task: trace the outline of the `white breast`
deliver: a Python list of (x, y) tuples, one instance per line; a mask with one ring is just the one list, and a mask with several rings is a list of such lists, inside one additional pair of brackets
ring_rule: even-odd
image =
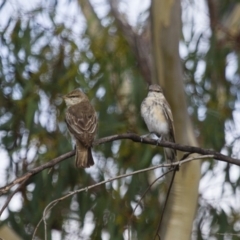
[(167, 120), (162, 110), (162, 106), (160, 104), (156, 104), (156, 100), (154, 103), (151, 98), (146, 98), (143, 102), (141, 106), (141, 114), (148, 128), (149, 132), (154, 133), (158, 135), (165, 135), (169, 133), (169, 125)]

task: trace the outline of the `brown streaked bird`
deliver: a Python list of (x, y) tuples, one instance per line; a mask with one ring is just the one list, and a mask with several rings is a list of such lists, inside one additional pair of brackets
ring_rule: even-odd
[(75, 139), (76, 141), (76, 153), (75, 162), (77, 168), (86, 168), (94, 165), (91, 149), (92, 143), (94, 139), (96, 133), (97, 127), (97, 117), (96, 113), (87, 96), (79, 89), (76, 89), (64, 96), (62, 96), (67, 106), (66, 116), (65, 120), (67, 124), (68, 129)]
[[(141, 114), (148, 128), (149, 132), (157, 135), (160, 139), (171, 142), (175, 142), (173, 119), (172, 113), (169, 105), (163, 94), (162, 89), (159, 85), (155, 84), (149, 86), (149, 91), (147, 97), (143, 101), (141, 105)], [(176, 150), (169, 148), (164, 148), (165, 158), (171, 162), (176, 161)]]

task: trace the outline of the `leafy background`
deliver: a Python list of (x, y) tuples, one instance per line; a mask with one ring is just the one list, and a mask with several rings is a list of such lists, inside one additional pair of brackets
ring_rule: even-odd
[[(98, 138), (118, 133), (133, 132), (140, 134), (146, 133), (147, 129), (140, 116), (139, 108), (142, 100), (146, 95), (147, 86), (133, 53), (117, 24), (107, 2), (93, 3), (99, 25), (97, 27), (86, 22), (81, 11), (81, 3), (74, 1), (54, 1), (40, 1), (30, 8), (13, 1), (1, 1), (0, 6), (0, 15), (7, 16), (4, 23), (0, 25), (0, 93), (0, 144), (5, 168), (1, 170), (1, 186), (32, 168), (71, 150), (72, 144), (64, 122), (65, 106), (60, 97), (75, 88), (81, 87), (91, 99), (99, 117)], [(183, 20), (182, 39), (180, 46), (189, 110), (200, 146), (206, 148), (211, 148), (239, 158), (239, 31), (233, 31), (227, 20), (239, 1), (221, 1), (216, 11), (211, 9), (211, 1), (207, 1), (202, 14), (206, 20), (199, 30), (199, 21), (194, 13), (202, 5), (193, 1), (182, 1)], [(141, 196), (152, 181), (152, 175), (145, 173), (112, 182), (65, 200), (54, 207), (48, 219), (48, 240), (58, 235), (62, 239), (124, 239), (127, 225), (131, 221), (133, 239), (148, 239), (150, 234), (155, 232), (160, 218), (159, 214), (166, 190), (164, 179), (159, 180), (146, 195), (132, 218), (132, 211)], [(95, 167), (85, 170), (75, 169), (73, 158), (65, 161), (48, 171), (44, 171), (31, 178), (19, 192), (3, 215), (1, 224), (7, 223), (24, 239), (30, 239), (46, 205), (51, 201), (70, 191), (83, 187), (119, 174), (144, 168), (162, 161), (162, 153), (156, 148), (130, 142), (125, 140), (105, 144), (94, 148)], [(199, 204), (193, 230), (192, 239), (222, 239), (218, 233), (230, 233), (227, 239), (237, 239), (240, 227), (239, 200), (239, 169), (235, 166), (206, 160), (202, 166), (202, 180), (200, 184)], [(135, 24), (136, 31), (140, 31), (147, 21), (149, 13), (147, 8), (139, 16)], [(37, 233), (39, 240), (43, 238), (44, 230), (42, 224)], [(159, 170), (154, 172), (155, 179), (163, 172)], [(73, 14), (61, 13), (63, 7)], [(5, 11), (12, 7), (14, 14), (9, 14)], [(18, 200), (19, 207), (14, 206)]]

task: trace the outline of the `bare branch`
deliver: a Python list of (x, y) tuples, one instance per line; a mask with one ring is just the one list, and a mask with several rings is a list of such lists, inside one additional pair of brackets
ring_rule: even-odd
[[(240, 160), (224, 155), (216, 151), (208, 149), (204, 149), (197, 147), (182, 145), (170, 142), (164, 142), (166, 141), (159, 142), (155, 139), (145, 138), (133, 133), (128, 133), (124, 134), (114, 135), (95, 140), (93, 144), (95, 146), (109, 142), (117, 140), (122, 140), (127, 139), (144, 144), (148, 144), (158, 146), (175, 149), (183, 152), (192, 153), (197, 153), (203, 155), (211, 155), (215, 159), (240, 166)], [(6, 194), (12, 187), (18, 184), (25, 182), (31, 177), (36, 174), (48, 168), (51, 168), (62, 161), (67, 159), (75, 155), (75, 149), (54, 159), (48, 162), (29, 171), (23, 175), (15, 179), (3, 187), (0, 188), (0, 195)], [(185, 160), (182, 160), (181, 163), (185, 163)], [(201, 159), (200, 155), (197, 159)], [(2, 212), (0, 211), (0, 217)], [(14, 195), (16, 192), (14, 190)]]
[[(56, 204), (77, 193), (90, 190), (91, 189), (107, 183), (116, 180), (141, 173), (153, 170), (159, 168), (163, 168), (163, 167), (167, 168), (171, 168), (174, 166), (179, 166), (179, 167), (183, 164), (194, 160), (201, 159), (211, 158), (214, 156), (212, 155), (204, 155), (206, 156), (201, 156), (191, 157), (182, 161), (178, 161), (173, 163), (167, 164), (161, 164), (143, 169), (131, 172), (132, 173), (122, 174), (108, 179), (92, 185), (70, 192), (67, 194), (50, 202), (45, 208), (43, 212), (43, 216), (37, 225), (38, 228), (40, 224), (43, 220), (44, 221), (45, 235), (46, 236), (47, 227), (46, 220), (47, 215)], [(32, 237), (33, 240), (37, 231), (35, 227), (34, 233)]]
[[(170, 148), (189, 153), (197, 153), (203, 155), (213, 155), (213, 158), (217, 160), (226, 162), (240, 166), (240, 160), (224, 155), (216, 151), (208, 149), (204, 149), (197, 147), (178, 144), (170, 142), (164, 142), (166, 141), (159, 142), (155, 139), (145, 138), (133, 133), (127, 133), (123, 134), (114, 135), (95, 140), (92, 146), (95, 146), (109, 142), (117, 140), (121, 140), (128, 139), (136, 142), (158, 146)], [(20, 177), (18, 177), (9, 183), (5, 186), (0, 188), (0, 195), (6, 194), (14, 185), (19, 184), (28, 179), (32, 176), (46, 169), (54, 166), (62, 161), (67, 159), (75, 155), (75, 150), (73, 150), (56, 158), (46, 163), (31, 170)]]
[(16, 193), (20, 190), (23, 185), (25, 184), (26, 180), (22, 182), (21, 183), (8, 197), (2, 208), (1, 207), (0, 215), (1, 217), (1, 215), (8, 205), (12, 198), (15, 194)]
[[(156, 182), (160, 180), (159, 179), (163, 178), (164, 176), (173, 171), (175, 171), (175, 168), (171, 168), (171, 169), (164, 173), (160, 176), (155, 179), (147, 188), (141, 196), (141, 197), (138, 201), (129, 219), (128, 224), (129, 225), (128, 230), (128, 239), (132, 239), (130, 237), (130, 229), (131, 221), (133, 217), (134, 213), (139, 205), (140, 205), (140, 203), (147, 193)], [(164, 212), (164, 208), (162, 213), (163, 214)]]
[(32, 176), (48, 168), (50, 168), (54, 166), (62, 161), (75, 155), (75, 150), (73, 150), (58, 157), (42, 165), (35, 168), (34, 168), (20, 177), (18, 177), (11, 182), (5, 186), (0, 188), (0, 195), (2, 195), (9, 191), (11, 188), (17, 184), (23, 183), (22, 182), (27, 180)]
[(177, 166), (175, 166), (174, 170), (170, 183), (170, 185), (169, 185), (166, 197), (163, 208), (160, 218), (160, 219), (156, 233), (154, 237), (154, 240), (156, 239), (156, 237), (160, 238), (160, 235), (159, 235), (162, 224), (164, 213), (166, 209), (167, 204), (170, 194), (170, 192), (172, 188), (174, 179), (175, 179), (175, 177)]
[(106, 142), (110, 142), (116, 140), (125, 139), (129, 139), (135, 142), (139, 142), (142, 143), (147, 144), (164, 147), (175, 149), (184, 152), (193, 153), (197, 153), (203, 155), (213, 155), (213, 158), (217, 160), (226, 162), (240, 166), (240, 160), (222, 154), (216, 151), (208, 149), (205, 149), (198, 147), (183, 145), (170, 142), (163, 141), (159, 142), (157, 140), (148, 138), (143, 138), (140, 136), (136, 134), (132, 133), (125, 133), (127, 134), (114, 135), (100, 139), (96, 140), (93, 145), (98, 145)]

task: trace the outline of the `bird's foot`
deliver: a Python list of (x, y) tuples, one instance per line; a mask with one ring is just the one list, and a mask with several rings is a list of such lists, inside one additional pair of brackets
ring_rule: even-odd
[(162, 136), (160, 136), (157, 141), (157, 147), (159, 143), (163, 140)]
[(141, 141), (141, 143), (144, 138), (147, 138), (152, 134), (150, 133), (143, 135), (140, 136)]
[(169, 163), (171, 164), (168, 169), (171, 170), (175, 171), (179, 171), (180, 170), (180, 166), (178, 165), (172, 165), (173, 162)]

